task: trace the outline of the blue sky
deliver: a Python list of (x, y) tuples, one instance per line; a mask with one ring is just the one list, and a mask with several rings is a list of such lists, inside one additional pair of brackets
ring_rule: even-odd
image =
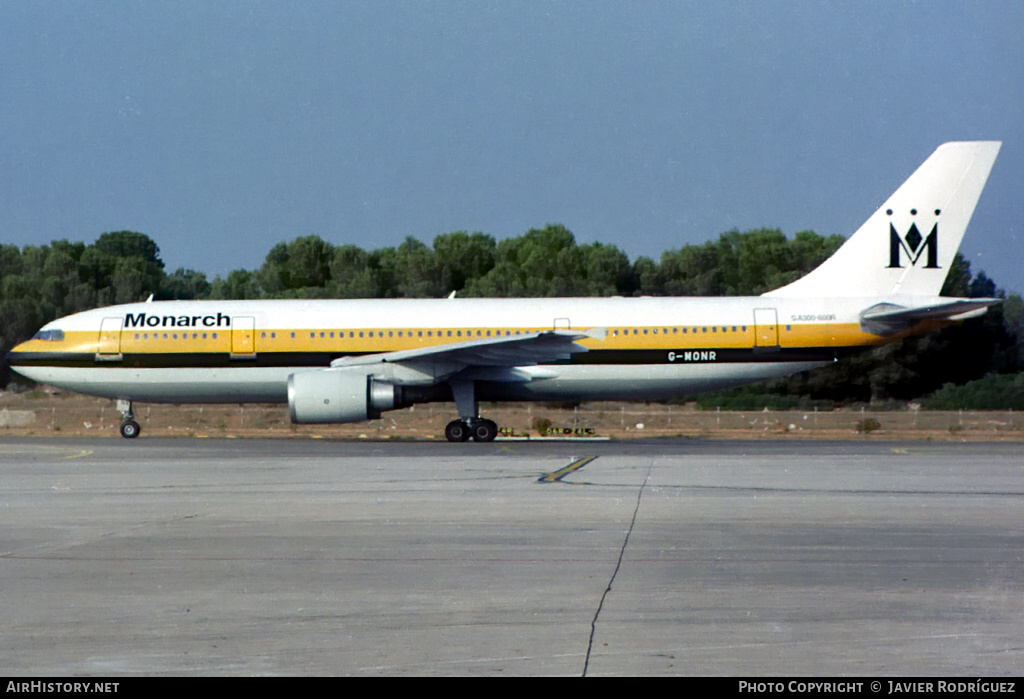
[(0, 2), (0, 241), (24, 246), (60, 239), (91, 241), (107, 230), (137, 230), (156, 240), (169, 271), (184, 266), (214, 275), (261, 265), (272, 244), (309, 234), (370, 249), (457, 230), (482, 231), (501, 239), (555, 221), (569, 227), (580, 241), (616, 244), (633, 258), (712, 239), (730, 228), (773, 227), (849, 235), (942, 141), (1002, 139), (1004, 146), (961, 249), (972, 263), (1009, 290), (1024, 291), (1024, 5), (1016, 1), (840, 2), (509, 2), (313, 2), (74, 2)]

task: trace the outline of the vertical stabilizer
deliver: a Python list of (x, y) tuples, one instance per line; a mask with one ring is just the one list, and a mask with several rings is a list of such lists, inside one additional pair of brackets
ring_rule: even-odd
[(999, 150), (1001, 142), (952, 142), (941, 145), (855, 233), (836, 253), (805, 277), (764, 295), (794, 297), (839, 297), (901, 295), (938, 296)]

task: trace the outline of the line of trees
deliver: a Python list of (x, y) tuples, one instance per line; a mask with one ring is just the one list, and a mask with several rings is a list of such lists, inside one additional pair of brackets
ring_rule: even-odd
[[(238, 269), (209, 281), (204, 273), (184, 268), (167, 274), (156, 243), (142, 233), (127, 231), (104, 233), (92, 244), (55, 241), (49, 245), (24, 247), (0, 244), (0, 357), (51, 319), (95, 307), (154, 298), (159, 299), (382, 298), (445, 297), (453, 291), (464, 297), (592, 296), (693, 296), (756, 295), (798, 279), (831, 255), (845, 239), (802, 230), (790, 239), (777, 229), (727, 232), (714, 241), (665, 251), (658, 261), (644, 256), (632, 261), (617, 247), (600, 243), (578, 244), (571, 232), (561, 225), (550, 225), (501, 242), (484, 233), (453, 232), (437, 236), (431, 246), (410, 237), (398, 246), (366, 250), (354, 245), (335, 246), (314, 234), (274, 245), (258, 270)], [(998, 296), (1007, 300), (983, 316), (923, 337), (898, 342), (825, 369), (773, 382), (752, 390), (808, 400), (849, 401), (912, 400), (932, 393), (948, 382), (963, 384), (989, 375), (1019, 372), (1024, 366), (1024, 305), (1017, 294), (1007, 296), (983, 272), (973, 275), (967, 262), (958, 255), (943, 290), (944, 295), (967, 297)], [(11, 379), (5, 363), (0, 378), (0, 386)]]

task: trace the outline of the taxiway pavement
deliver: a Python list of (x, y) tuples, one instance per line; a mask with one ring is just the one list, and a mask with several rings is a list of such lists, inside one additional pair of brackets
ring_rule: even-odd
[(473, 443), (162, 439), (0, 439), (0, 672), (10, 675), (661, 675), (917, 675), (946, 676), (1020, 674), (1024, 661), (1024, 452), (1021, 444), (709, 441)]

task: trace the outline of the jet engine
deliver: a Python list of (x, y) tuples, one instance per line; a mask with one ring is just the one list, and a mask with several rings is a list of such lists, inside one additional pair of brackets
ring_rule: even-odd
[(362, 421), (380, 417), (380, 412), (402, 407), (402, 387), (377, 380), (362, 367), (308, 370), (289, 375), (287, 390), (289, 408), (291, 420), (296, 423), (342, 423)]

